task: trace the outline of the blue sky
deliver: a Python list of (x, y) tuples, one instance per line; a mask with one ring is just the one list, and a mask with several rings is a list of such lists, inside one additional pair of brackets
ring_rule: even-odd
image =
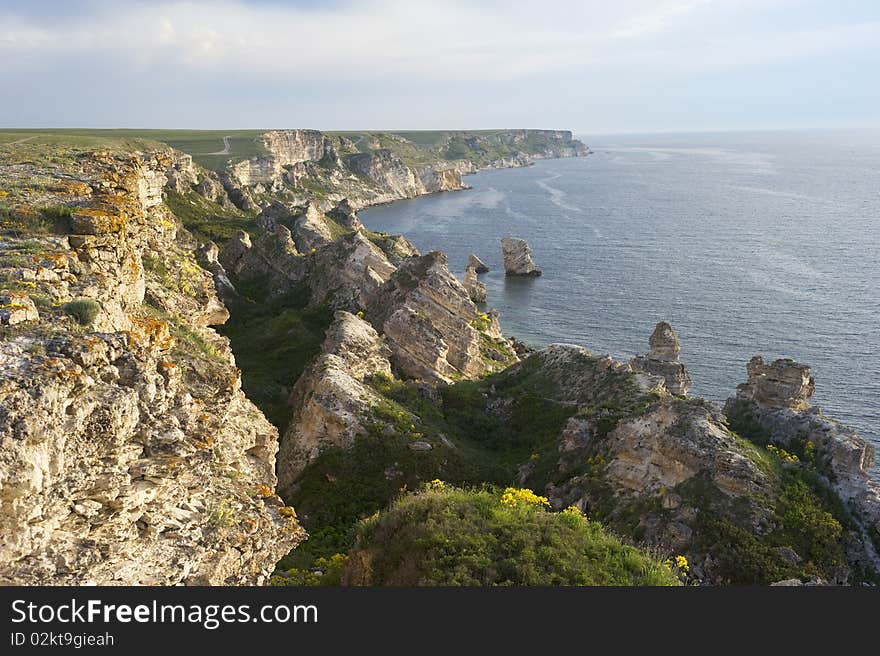
[(683, 0), (441, 1), (284, 2), (280, 0), (200, 2), (72, 0), (55, 2), (0, 0), (0, 127), (86, 127), (396, 129), (523, 127), (567, 128), (586, 133), (837, 127), (880, 124), (880, 3), (875, 0)]

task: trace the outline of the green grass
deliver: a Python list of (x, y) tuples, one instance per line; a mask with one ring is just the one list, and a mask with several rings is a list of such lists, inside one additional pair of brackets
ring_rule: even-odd
[[(22, 144), (92, 148), (103, 148), (125, 150), (145, 150), (163, 143), (192, 155), (195, 162), (207, 168), (221, 170), (229, 159), (237, 160), (266, 153), (258, 137), (267, 130), (178, 130), (144, 129), (65, 129), (47, 128), (31, 130), (0, 130), (0, 145), (24, 139), (29, 140)], [(230, 155), (208, 155), (224, 149), (223, 136), (230, 136)]]
[(443, 487), (400, 498), (387, 510), (362, 522), (357, 528), (357, 541), (343, 570), (342, 579), (357, 584), (386, 585), (508, 586), (515, 585), (675, 585), (679, 582), (670, 569), (651, 555), (622, 543), (600, 525), (575, 512), (553, 513), (539, 505), (523, 502), (504, 503), (499, 492), (488, 490), (470, 491)]
[(161, 139), (152, 138), (147, 131), (119, 130), (55, 129), (33, 129), (29, 130), (13, 129), (0, 129), (0, 146), (19, 149), (25, 149), (42, 146), (51, 146), (65, 148), (107, 149), (125, 151), (149, 149), (158, 145)]

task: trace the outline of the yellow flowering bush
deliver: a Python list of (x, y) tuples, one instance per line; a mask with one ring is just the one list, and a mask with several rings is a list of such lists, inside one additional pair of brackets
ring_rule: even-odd
[(794, 454), (787, 452), (787, 451), (772, 444), (767, 444), (767, 450), (772, 454), (785, 462), (795, 463), (799, 462), (799, 458)]
[(550, 507), (549, 500), (545, 497), (536, 495), (532, 490), (523, 488), (516, 488), (508, 487), (503, 492), (501, 498), (501, 503), (507, 506), (530, 505)]
[(663, 563), (668, 570), (678, 575), (680, 579), (684, 580), (687, 578), (689, 571), (689, 564), (687, 558), (683, 555), (677, 555), (672, 559), (666, 559)]
[(815, 463), (815, 456), (816, 458), (815, 449), (815, 445), (813, 442), (806, 440), (804, 446), (804, 456), (806, 461), (811, 464)]
[(578, 507), (572, 505), (565, 508), (562, 512), (562, 514), (575, 515), (581, 517), (588, 522), (588, 516), (582, 512)]

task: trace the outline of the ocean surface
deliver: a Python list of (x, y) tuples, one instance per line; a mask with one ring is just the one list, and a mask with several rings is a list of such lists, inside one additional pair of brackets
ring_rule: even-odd
[[(504, 332), (537, 347), (556, 342), (576, 343), (623, 360), (648, 350), (647, 340), (657, 321), (668, 320), (680, 334), (683, 360), (693, 376), (692, 394), (723, 402), (746, 377), (745, 363), (754, 355), (792, 358), (811, 365), (817, 386), (812, 402), (827, 414), (856, 429), (880, 449), (880, 130), (872, 131), (782, 132), (581, 137), (595, 152), (584, 158), (539, 161), (533, 167), (482, 172), (465, 178), (472, 190), (439, 194), (362, 210), (361, 219), (371, 229), (405, 234), (423, 251), (446, 251), (452, 271), (461, 278), (469, 252), (475, 252), (492, 270), (479, 278), (488, 286), (488, 305), (499, 309)], [(510, 279), (504, 277), (499, 240), (507, 235), (526, 238), (544, 275), (540, 278)]]

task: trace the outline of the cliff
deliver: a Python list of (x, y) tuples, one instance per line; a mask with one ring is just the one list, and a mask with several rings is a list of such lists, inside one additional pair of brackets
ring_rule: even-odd
[(230, 316), (216, 295), (212, 276), (196, 264), (193, 240), (163, 203), (165, 181), (190, 184), (166, 173), (189, 160), (170, 153), (59, 152), (43, 147), (30, 152), (27, 163), (9, 163), (15, 156), (5, 152), (0, 181), (4, 194), (0, 268), (2, 296), (30, 309), (22, 321), (5, 319), (0, 342), (0, 579), (5, 584), (250, 584), (264, 582), (277, 560), (305, 537), (293, 513), (274, 492), (278, 432), (241, 391), (241, 379), (227, 340), (210, 329)]
[[(661, 320), (649, 340), (649, 353), (626, 363), (563, 343), (534, 352), (504, 335), (497, 311), (482, 308), (476, 258), (460, 282), (440, 251), (422, 254), (404, 237), (369, 231), (356, 215), (362, 205), (462, 187), (461, 175), (481, 168), (524, 165), (543, 157), (584, 155), (589, 151), (566, 132), (513, 130), (466, 133), (322, 133), (311, 130), (280, 130), (256, 134), (256, 151), (204, 169), (189, 155), (156, 143), (116, 144), (101, 152), (35, 142), (0, 148), (0, 581), (10, 583), (250, 584), (273, 583), (616, 582), (751, 584), (793, 580), (845, 584), (879, 580), (880, 493), (868, 477), (875, 453), (864, 440), (808, 404), (816, 382), (804, 363), (752, 359), (747, 380), (724, 407), (686, 395), (691, 381), (674, 328)], [(437, 549), (476, 532), (487, 567), (473, 568), (457, 551), (450, 580), (437, 574)], [(553, 554), (554, 566), (534, 571), (517, 555), (494, 547), (514, 530), (520, 542)], [(624, 554), (635, 570), (594, 554)]]
[(313, 130), (272, 130), (258, 136), (260, 154), (228, 161), (218, 171), (229, 195), (241, 209), (248, 211), (281, 196), (295, 204), (312, 197), (335, 204), (344, 198), (357, 207), (433, 193), (467, 188), (461, 174), (473, 173), (481, 169), (526, 166), (540, 158), (585, 156), (591, 151), (566, 131), (530, 130), (506, 130), (469, 133), (457, 132), (393, 133), (323, 133)]

